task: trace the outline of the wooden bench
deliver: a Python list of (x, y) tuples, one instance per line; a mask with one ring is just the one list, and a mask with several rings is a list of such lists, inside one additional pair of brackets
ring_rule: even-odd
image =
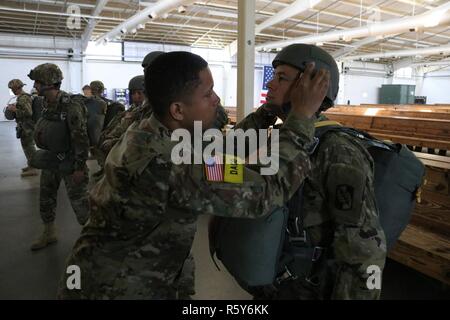
[(334, 107), (327, 112), (336, 113), (344, 113), (357, 115), (378, 116), (387, 116), (415, 118), (441, 119), (442, 120), (450, 120), (450, 113), (436, 111), (432, 112), (427, 112), (416, 110), (392, 109), (383, 108), (352, 106), (353, 107), (343, 106), (341, 107)]
[(443, 112), (447, 113), (450, 112), (450, 105), (413, 105), (381, 104), (362, 104), (361, 107), (382, 108), (390, 109), (395, 110), (408, 110), (415, 111), (426, 110), (430, 110), (433, 112), (437, 111), (439, 112)]
[(450, 150), (450, 120), (432, 119), (424, 118), (420, 119), (418, 118), (387, 116), (370, 116), (349, 114), (341, 112), (335, 112), (330, 110), (325, 113), (329, 119), (339, 122), (344, 125), (366, 131), (378, 138), (385, 140), (391, 140), (394, 142), (416, 146), (446, 150)]

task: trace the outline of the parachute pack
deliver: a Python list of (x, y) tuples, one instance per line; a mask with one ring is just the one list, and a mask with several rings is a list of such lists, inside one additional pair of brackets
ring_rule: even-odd
[[(293, 274), (297, 276), (307, 276), (312, 267), (313, 262), (323, 258), (325, 248), (311, 246), (308, 242), (305, 230), (295, 230), (295, 238), (288, 222), (296, 219), (295, 227), (302, 229), (302, 223), (297, 223), (297, 219), (302, 221), (301, 207), (303, 198), (302, 193), (304, 188), (300, 187), (289, 202), (289, 206), (278, 208), (268, 216), (258, 219), (241, 219), (221, 217), (214, 217), (210, 224), (209, 232), (210, 242), (210, 252), (214, 260), (214, 253), (240, 285), (247, 290), (252, 287), (270, 285), (274, 283), (281, 274)], [(424, 166), (406, 146), (378, 140), (365, 132), (350, 128), (346, 128), (335, 122), (329, 121), (317, 122), (315, 136), (320, 144), (320, 139), (329, 132), (336, 131), (344, 132), (362, 142), (372, 156), (375, 166), (374, 186), (381, 225), (385, 233), (388, 250), (392, 248), (402, 232), (408, 224), (415, 204), (416, 195), (423, 181), (425, 170)]]

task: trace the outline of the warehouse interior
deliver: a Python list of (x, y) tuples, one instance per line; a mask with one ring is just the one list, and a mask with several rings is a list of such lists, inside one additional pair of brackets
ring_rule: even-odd
[[(340, 72), (339, 89), (335, 106), (326, 113), (330, 119), (370, 133), (378, 138), (408, 145), (426, 169), (426, 182), (409, 224), (388, 256), (383, 276), (382, 300), (450, 300), (450, 1), (440, 0), (183, 0), (5, 0), (0, 2), (0, 107), (5, 108), (15, 97), (8, 84), (11, 79), (19, 79), (25, 84), (24, 90), (29, 93), (34, 83), (27, 75), (36, 66), (45, 63), (55, 63), (64, 75), (60, 89), (72, 94), (83, 94), (82, 88), (97, 79), (104, 83), (104, 97), (130, 106), (128, 84), (131, 78), (143, 74), (142, 60), (151, 51), (187, 51), (201, 56), (208, 62), (214, 81), (214, 89), (230, 118), (230, 123), (236, 123), (264, 103), (267, 95), (266, 74), (278, 52), (290, 44), (303, 43), (315, 45), (327, 51), (336, 61)], [(29, 246), (42, 224), (39, 212), (39, 176), (20, 177), (20, 169), (28, 164), (15, 131), (16, 122), (7, 120), (1, 111), (0, 121), (0, 299), (54, 299), (65, 261), (81, 231), (71, 207), (63, 183), (58, 191), (56, 221), (60, 241), (43, 250), (30, 252)], [(201, 215), (192, 250), (196, 264), (194, 300), (252, 300), (251, 295), (244, 291), (221, 264), (219, 270), (209, 255), (207, 227), (209, 216)], [(91, 175), (98, 170), (97, 162), (90, 158), (87, 162)]]

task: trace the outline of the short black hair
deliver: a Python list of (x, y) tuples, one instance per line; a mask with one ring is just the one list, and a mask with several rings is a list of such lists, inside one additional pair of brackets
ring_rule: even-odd
[(145, 74), (145, 91), (148, 99), (153, 108), (154, 113), (161, 118), (166, 115), (171, 104), (176, 101), (185, 101), (200, 83), (199, 72), (208, 67), (208, 63), (201, 57), (193, 53), (181, 51), (171, 52), (159, 56), (151, 62)]
[(92, 88), (88, 85), (84, 85), (82, 89), (83, 90), (87, 89), (91, 89)]

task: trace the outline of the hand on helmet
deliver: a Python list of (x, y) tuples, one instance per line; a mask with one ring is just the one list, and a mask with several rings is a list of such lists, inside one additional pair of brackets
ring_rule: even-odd
[(324, 68), (314, 74), (315, 63), (309, 63), (303, 73), (300, 73), (298, 79), (293, 84), (291, 92), (291, 96), (292, 112), (298, 116), (310, 118), (315, 114), (320, 107), (327, 93), (330, 82), (330, 72)]

